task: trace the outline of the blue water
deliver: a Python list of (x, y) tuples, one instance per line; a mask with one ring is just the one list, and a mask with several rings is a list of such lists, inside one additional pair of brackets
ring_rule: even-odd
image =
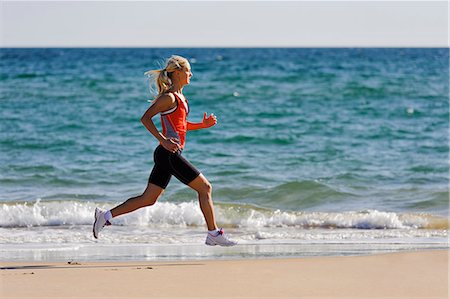
[[(218, 125), (210, 129), (188, 133), (185, 155), (212, 182), (219, 222), (233, 230), (241, 241), (262, 239), (277, 242), (286, 240), (288, 231), (321, 228), (317, 235), (324, 236), (330, 227), (336, 239), (342, 238), (341, 229), (360, 231), (382, 229), (383, 235), (363, 239), (381, 238), (392, 240), (391, 231), (405, 230), (394, 238), (413, 240), (428, 238), (441, 242), (447, 235), (449, 206), (449, 49), (203, 49), (0, 49), (0, 227), (2, 244), (57, 243), (88, 242), (94, 206), (110, 207), (144, 191), (153, 164), (152, 157), (157, 142), (139, 121), (152, 98), (144, 72), (158, 67), (169, 55), (176, 54), (189, 58), (194, 76), (190, 85), (183, 90), (190, 103), (190, 121), (200, 121), (204, 111), (218, 115)], [(120, 226), (138, 229), (136, 233), (111, 231), (110, 242), (148, 242), (139, 238), (142, 228), (169, 227), (167, 234), (173, 234), (174, 227), (203, 231), (203, 222), (194, 193), (173, 179), (158, 206), (116, 220)], [(166, 244), (178, 241), (158, 235), (151, 242)], [(50, 228), (47, 239), (39, 240), (35, 236)], [(300, 234), (292, 239), (305, 241), (305, 236)], [(20, 238), (16, 230), (28, 232)]]

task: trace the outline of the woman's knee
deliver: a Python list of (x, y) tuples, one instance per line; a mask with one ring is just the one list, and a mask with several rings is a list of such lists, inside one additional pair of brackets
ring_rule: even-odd
[(200, 193), (207, 194), (211, 194), (212, 192), (212, 186), (210, 182), (206, 179), (204, 179), (201, 183), (198, 192)]
[(158, 198), (158, 197), (146, 195), (144, 194), (140, 197), (142, 197), (142, 199), (144, 206), (151, 206), (155, 204)]
[(208, 193), (212, 193), (212, 187), (211, 183), (207, 180), (205, 182), (205, 187), (204, 187), (206, 192)]
[(162, 194), (164, 191), (165, 190), (159, 187), (151, 188), (155, 186), (150, 186), (141, 196), (142, 200), (146, 207), (147, 206), (151, 206), (155, 204), (158, 199)]
[(211, 194), (212, 192), (212, 186), (210, 182), (202, 175), (200, 175), (191, 183), (188, 185), (195, 190), (200, 194)]

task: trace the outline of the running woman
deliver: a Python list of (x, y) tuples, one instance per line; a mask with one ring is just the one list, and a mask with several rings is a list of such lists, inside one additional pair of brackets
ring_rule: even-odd
[[(149, 178), (147, 187), (142, 195), (130, 198), (126, 201), (110, 210), (106, 211), (96, 208), (95, 213), (95, 220), (93, 226), (93, 234), (96, 239), (104, 226), (111, 225), (110, 219), (134, 211), (143, 207), (152, 206), (163, 193), (173, 175), (179, 180), (197, 192), (201, 210), (204, 216), (208, 230), (205, 245), (233, 246), (237, 243), (228, 239), (222, 229), (218, 229), (215, 218), (212, 196), (212, 187), (210, 183), (200, 171), (182, 156), (187, 131), (209, 128), (217, 123), (216, 116), (204, 114), (202, 123), (194, 123), (187, 121), (189, 110), (188, 102), (182, 92), (184, 86), (188, 85), (192, 76), (191, 68), (188, 60), (180, 56), (173, 55), (168, 59), (164, 69), (149, 71), (145, 73), (154, 79), (158, 90), (158, 94), (155, 100), (142, 117), (141, 121), (148, 130), (160, 143), (154, 152), (154, 166)], [(157, 114), (161, 115), (162, 134), (156, 127), (152, 119)]]

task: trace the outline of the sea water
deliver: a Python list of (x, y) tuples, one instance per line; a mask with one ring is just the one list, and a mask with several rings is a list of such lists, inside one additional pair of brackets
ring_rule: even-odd
[[(365, 254), (406, 250), (448, 248), (449, 194), (449, 49), (383, 49), (245, 48), (69, 49), (0, 49), (0, 255), (2, 260), (164, 260)], [(216, 114), (219, 123), (213, 128), (188, 133), (184, 154), (212, 183), (217, 222), (240, 244), (232, 249), (203, 246), (206, 228), (195, 193), (174, 178), (159, 201), (153, 206), (113, 219), (113, 225), (102, 231), (98, 241), (92, 238), (93, 213), (96, 206), (107, 209), (143, 192), (153, 164), (153, 151), (158, 143), (139, 121), (153, 98), (143, 72), (160, 67), (172, 53), (189, 58), (193, 73), (191, 84), (183, 89), (191, 109), (189, 121), (200, 122), (204, 112)]]

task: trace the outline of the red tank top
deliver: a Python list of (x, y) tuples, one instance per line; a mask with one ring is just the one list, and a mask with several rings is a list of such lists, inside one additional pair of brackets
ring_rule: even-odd
[(189, 108), (188, 103), (184, 101), (177, 95), (173, 93), (175, 97), (176, 101), (176, 106), (170, 110), (160, 113), (163, 132), (163, 135), (167, 138), (174, 138), (178, 139), (181, 149), (183, 149), (185, 144), (185, 140), (187, 129), (187, 116), (189, 112)]

